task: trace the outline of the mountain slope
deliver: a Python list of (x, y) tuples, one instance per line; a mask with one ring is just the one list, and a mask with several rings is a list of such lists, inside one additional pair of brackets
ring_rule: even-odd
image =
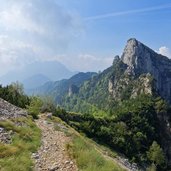
[(93, 72), (89, 72), (85, 73), (81, 72), (77, 74), (68, 79), (65, 79), (60, 81), (52, 82), (48, 82), (42, 86), (35, 89), (30, 90), (26, 93), (30, 94), (45, 95), (53, 96), (58, 104), (60, 104), (62, 103), (62, 99), (65, 95), (70, 93), (70, 96), (73, 92), (73, 94), (77, 93), (78, 90), (81, 85), (86, 81), (90, 79), (97, 74)]
[[(171, 125), (170, 109), (169, 105), (164, 100), (171, 103), (171, 60), (164, 56), (158, 54), (140, 42), (135, 39), (129, 39), (122, 55), (121, 58), (115, 57), (113, 65), (100, 74), (99, 74), (83, 84), (80, 88), (77, 94), (69, 96), (65, 96), (62, 105), (66, 110), (86, 114), (102, 116), (106, 116), (117, 120), (117, 126), (113, 128), (113, 123), (110, 127), (108, 121), (107, 122), (109, 127), (99, 127), (99, 129), (95, 130), (97, 124), (92, 123), (91, 118), (80, 126), (80, 123), (75, 125), (82, 129), (87, 133), (92, 134), (96, 134), (96, 139), (100, 135), (99, 130), (104, 131), (104, 136), (109, 143), (110, 131), (116, 130), (116, 132), (112, 134), (115, 137), (119, 136), (119, 138), (112, 140), (110, 145), (114, 143), (117, 149), (120, 145), (127, 148), (127, 144), (131, 149), (124, 149), (122, 152), (128, 156), (134, 154), (139, 161), (142, 156), (147, 157), (145, 151), (149, 148), (151, 143), (155, 141), (159, 143), (163, 149), (166, 159), (167, 165), (171, 166), (171, 131), (170, 123)], [(146, 145), (146, 149), (142, 150), (142, 153), (137, 154), (140, 148), (144, 148)], [(101, 109), (105, 112), (101, 115)], [(132, 145), (128, 145), (128, 144), (130, 140)], [(89, 133), (89, 129), (94, 131)], [(135, 147), (138, 150), (134, 151)], [(147, 144), (144, 146), (145, 141)], [(142, 96), (146, 95), (145, 98)], [(157, 97), (162, 97), (163, 99)]]
[[(35, 121), (28, 115), (26, 111), (15, 106), (5, 101), (0, 98), (0, 167), (2, 171), (20, 170), (24, 171), (35, 170), (55, 170), (70, 171), (81, 170), (86, 171), (94, 169), (97, 170), (102, 171), (106, 170), (110, 171), (117, 170), (115, 171), (129, 170), (130, 166), (126, 166), (115, 158), (107, 158), (103, 153), (99, 152), (100, 148), (96, 149), (97, 147), (88, 141), (88, 138), (83, 137), (77, 132), (69, 127), (66, 123), (62, 122), (59, 118), (50, 116), (51, 114), (46, 115), (42, 113), (39, 118)], [(36, 128), (35, 122), (38, 126)], [(88, 157), (84, 157), (87, 155)]]
[[(171, 103), (171, 60), (164, 56), (158, 54), (146, 46), (135, 39), (129, 39), (120, 59), (119, 56), (116, 56), (113, 62), (113, 65), (100, 74), (96, 76), (91, 80), (87, 82), (82, 86), (80, 88), (79, 92), (77, 96), (80, 99), (84, 100), (88, 103), (92, 104), (97, 107), (104, 110), (109, 112), (115, 105), (118, 101), (122, 101), (131, 98), (135, 97), (138, 95), (143, 93), (151, 95), (158, 95), (162, 97), (166, 100)], [(66, 97), (67, 102), (69, 98), (72, 102), (72, 97)], [(73, 109), (72, 105), (67, 109), (69, 110)]]
[(23, 84), (25, 89), (27, 89), (25, 90), (35, 88), (41, 86), (47, 82), (51, 81), (50, 80), (50, 79), (42, 74), (38, 74), (33, 76), (32, 76), (22, 81)]
[(31, 153), (36, 151), (40, 145), (41, 135), (41, 133), (39, 129), (38, 129), (33, 121), (28, 115), (26, 111), (15, 106), (5, 101), (0, 98), (0, 170), (4, 171), (17, 170), (15, 171), (20, 170), (25, 171), (32, 170), (33, 162), (31, 158)]

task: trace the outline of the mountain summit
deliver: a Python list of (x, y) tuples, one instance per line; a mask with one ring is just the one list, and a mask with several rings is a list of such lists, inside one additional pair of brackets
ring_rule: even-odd
[(123, 53), (121, 57), (121, 59), (127, 66), (126, 72), (131, 75), (139, 76), (142, 74), (146, 74), (148, 73), (153, 77), (154, 81), (154, 87), (159, 95), (163, 97), (165, 99), (170, 103), (171, 103), (171, 60), (168, 58), (159, 54), (158, 54), (143, 44), (135, 39), (129, 39)]

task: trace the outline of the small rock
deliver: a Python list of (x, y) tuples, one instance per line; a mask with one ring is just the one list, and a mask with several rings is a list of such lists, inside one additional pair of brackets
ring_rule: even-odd
[(33, 153), (32, 155), (34, 159), (39, 159), (40, 155), (39, 157), (39, 154)]
[(47, 113), (47, 118), (51, 119), (52, 117), (52, 113)]
[(65, 161), (65, 164), (70, 164), (70, 161)]
[(59, 169), (59, 166), (55, 165), (51, 167), (47, 170), (51, 171), (55, 171)]

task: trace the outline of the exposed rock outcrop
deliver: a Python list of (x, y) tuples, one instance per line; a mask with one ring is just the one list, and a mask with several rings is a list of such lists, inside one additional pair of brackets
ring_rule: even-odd
[(131, 75), (138, 76), (149, 73), (153, 78), (155, 82), (155, 87), (159, 95), (165, 99), (170, 103), (171, 103), (171, 60), (168, 58), (159, 54), (158, 54), (143, 44), (135, 39), (129, 39), (123, 53), (121, 57), (122, 62), (126, 64), (127, 64), (127, 68), (125, 72)]
[(0, 98), (0, 120), (4, 120), (7, 119), (20, 117), (25, 116), (27, 116), (27, 112), (24, 110), (15, 106)]
[[(26, 111), (15, 106), (0, 98), (0, 121), (2, 121), (3, 123), (4, 120), (17, 118), (20, 117), (27, 116), (27, 112)], [(12, 137), (13, 131), (9, 131), (5, 129), (2, 127), (0, 127), (0, 143), (10, 144), (12, 141)], [(14, 123), (18, 126), (22, 126), (21, 125), (17, 125), (22, 123)]]
[(73, 84), (69, 86), (69, 90), (68, 95), (70, 96), (74, 94), (78, 93), (79, 89), (76, 85)]

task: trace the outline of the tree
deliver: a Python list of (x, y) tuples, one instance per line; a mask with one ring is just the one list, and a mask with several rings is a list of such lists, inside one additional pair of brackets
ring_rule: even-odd
[(155, 141), (153, 141), (153, 142), (148, 152), (147, 151), (147, 156), (149, 160), (153, 162), (156, 166), (161, 166), (164, 162), (165, 164), (165, 157), (162, 149), (159, 144)]
[(10, 86), (12, 87), (13, 91), (21, 95), (24, 95), (24, 88), (23, 84), (22, 84), (17, 81), (15, 82), (13, 82)]
[(152, 164), (148, 169), (147, 167), (147, 171), (156, 171), (157, 169), (154, 163), (152, 163)]
[(56, 107), (53, 97), (49, 96), (44, 96), (46, 97), (42, 97), (41, 99), (43, 103), (43, 104), (41, 108), (41, 112), (43, 113), (48, 112), (50, 112), (54, 114), (56, 110)]
[(42, 100), (40, 98), (36, 97), (32, 97), (31, 100), (30, 105), (27, 106), (28, 113), (35, 119), (38, 119), (38, 115), (40, 112), (41, 108), (43, 104)]
[(24, 93), (23, 85), (18, 82), (14, 83), (10, 84), (12, 85), (8, 85), (4, 87), (0, 86), (0, 98), (1, 98), (19, 107), (24, 108), (27, 106), (25, 105), (29, 105), (30, 101), (29, 97), (26, 95)]

